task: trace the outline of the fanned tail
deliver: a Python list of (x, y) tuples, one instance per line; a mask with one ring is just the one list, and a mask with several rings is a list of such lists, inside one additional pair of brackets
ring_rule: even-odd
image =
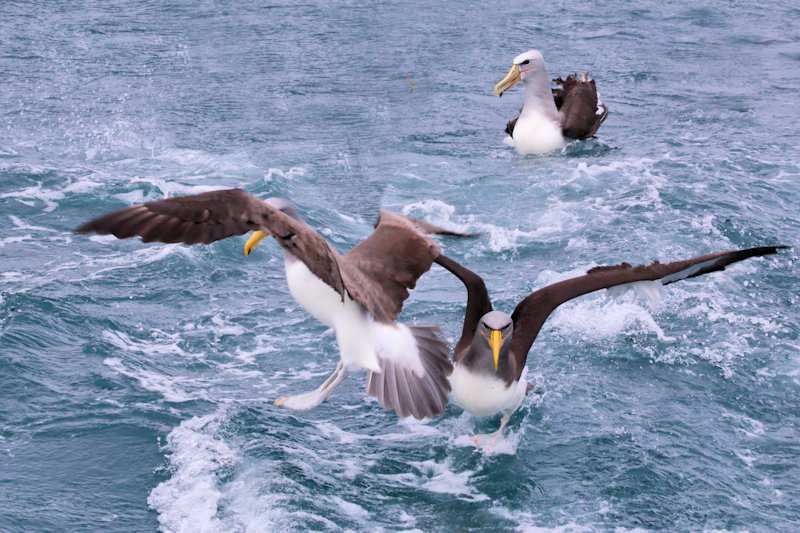
[(449, 347), (446, 341), (437, 335), (442, 332), (436, 325), (408, 325), (414, 338), (424, 373), (419, 375), (409, 368), (387, 358), (379, 359), (382, 372), (368, 372), (366, 387), (367, 394), (376, 398), (382, 407), (395, 410), (400, 417), (413, 416), (417, 419), (430, 418), (442, 413), (447, 405), (451, 388), (448, 378), (453, 368), (449, 358)]

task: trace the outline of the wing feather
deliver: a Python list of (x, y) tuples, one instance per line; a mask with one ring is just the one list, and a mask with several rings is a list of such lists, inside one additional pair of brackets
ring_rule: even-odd
[(330, 246), (325, 239), (311, 229), (303, 222), (288, 216), (273, 206), (240, 189), (228, 189), (187, 196), (169, 198), (132, 206), (104, 215), (81, 226), (75, 231), (85, 233), (112, 234), (119, 238), (141, 236), (145, 242), (157, 241), (166, 243), (207, 244), (229, 237), (260, 229), (272, 235), (282, 246), (306, 264), (311, 271), (343, 296), (345, 288), (338, 266), (338, 255)]
[(340, 267), (349, 295), (368, 310), (375, 320), (386, 323), (394, 321), (401, 310), (403, 303), (409, 294), (409, 289), (413, 289), (418, 278), (428, 270), (441, 251), (438, 244), (425, 234), (426, 228), (417, 225), (413, 219), (381, 209), (379, 220), (373, 233), (361, 243), (340, 258)]
[(548, 316), (561, 304), (576, 297), (595, 291), (638, 281), (660, 281), (663, 285), (712, 272), (724, 270), (730, 264), (752, 257), (774, 254), (785, 246), (770, 246), (738, 250), (724, 251), (666, 264), (655, 262), (648, 266), (642, 265), (634, 267), (627, 263), (613, 266), (601, 266), (589, 270), (586, 275), (552, 284), (534, 292), (520, 302), (512, 314), (514, 329), (510, 349), (515, 366), (516, 378), (520, 376), (525, 364), (528, 352)]
[(492, 310), (492, 303), (483, 279), (473, 272), (446, 256), (441, 255), (434, 261), (452, 273), (462, 281), (467, 289), (467, 303), (461, 337), (457, 343), (454, 352), (454, 360), (458, 361), (467, 351), (477, 330), (478, 324), (481, 317)]
[(608, 115), (608, 108), (599, 101), (594, 79), (588, 79), (588, 73), (584, 73), (582, 82), (572, 73), (565, 79), (558, 78), (552, 81), (561, 85), (562, 88), (553, 90), (556, 105), (562, 117), (562, 131), (565, 137), (582, 140), (593, 136)]

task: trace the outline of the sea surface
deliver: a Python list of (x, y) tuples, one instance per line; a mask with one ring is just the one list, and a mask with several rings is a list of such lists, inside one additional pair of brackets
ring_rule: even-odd
[[(800, 274), (797, 269), (800, 228), (800, 11), (796, 2), (439, 2), (71, 1), (0, 2), (0, 532), (103, 532), (438, 531), (786, 531), (800, 530)], [(473, 419), (453, 403), (434, 421), (402, 420), (364, 395), (364, 374), (350, 376), (318, 409), (298, 413), (272, 405), (276, 397), (316, 389), (339, 360), (334, 335), (297, 306), (287, 290), (279, 246), (267, 239), (246, 259), (241, 236), (206, 246), (165, 245), (72, 233), (78, 225), (105, 212), (145, 201), (230, 187), (287, 199), (342, 253), (367, 237), (381, 207), (480, 235), (470, 240), (439, 238), (444, 252), (484, 276), (497, 308), (508, 312), (532, 290), (606, 264), (677, 260), (731, 248), (784, 244), (795, 248), (667, 287), (667, 298), (654, 305), (630, 293), (615, 300), (600, 292), (564, 304), (547, 321), (528, 358), (529, 379), (537, 385), (511, 420), (505, 439), (487, 453), (470, 445), (469, 434), (495, 430), (500, 417)], [(502, 142), (504, 127), (523, 103), (521, 85), (499, 99), (492, 92), (516, 55), (533, 47), (543, 51), (551, 77), (590, 71), (611, 113), (595, 138), (545, 156), (521, 157)], [(467, 295), (458, 280), (436, 266), (420, 280), (400, 315), (403, 323), (438, 323), (449, 341), (457, 341)]]

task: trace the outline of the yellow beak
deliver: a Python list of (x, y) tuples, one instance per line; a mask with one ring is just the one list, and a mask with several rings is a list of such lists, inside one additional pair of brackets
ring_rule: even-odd
[(268, 233), (258, 230), (260, 231), (254, 231), (252, 235), (248, 240), (245, 245), (244, 250), (245, 255), (249, 256), (250, 252), (257, 246), (259, 242), (269, 235)]
[(495, 94), (499, 97), (502, 97), (503, 93), (520, 81), (520, 71), (519, 66), (515, 64), (512, 67), (507, 76), (496, 85), (494, 89)]
[(494, 360), (494, 365), (496, 372), (498, 368), (499, 355), (500, 351), (503, 344), (503, 339), (500, 330), (492, 330), (489, 340), (489, 344), (493, 352)]

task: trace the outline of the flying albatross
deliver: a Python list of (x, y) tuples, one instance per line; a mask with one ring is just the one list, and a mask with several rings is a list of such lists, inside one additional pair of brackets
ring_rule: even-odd
[(602, 289), (608, 289), (614, 297), (632, 288), (639, 294), (645, 296), (660, 296), (666, 284), (724, 269), (728, 265), (752, 257), (773, 254), (785, 246), (769, 246), (720, 252), (665, 264), (656, 261), (648, 266), (641, 265), (634, 267), (627, 263), (614, 266), (601, 266), (590, 269), (586, 275), (551, 284), (530, 294), (518, 304), (511, 315), (494, 310), (484, 282), (481, 277), (444, 255), (440, 255), (435, 261), (458, 277), (467, 288), (467, 304), (461, 337), (454, 348), (454, 369), (450, 377), (453, 398), (466, 411), (475, 416), (486, 416), (502, 413), (500, 428), (495, 433), (474, 436), (475, 442), (489, 448), (502, 431), (532, 385), (525, 381), (527, 355), (547, 318), (558, 306), (576, 297)]
[(352, 370), (367, 369), (366, 393), (377, 398), (383, 408), (394, 409), (402, 418), (411, 415), (418, 419), (435, 416), (445, 409), (450, 389), (447, 377), (452, 371), (448, 343), (438, 336), (439, 328), (431, 325), (406, 325), (394, 322), (416, 281), (440, 254), (440, 247), (426, 233), (457, 234), (421, 221), (383, 210), (372, 235), (342, 256), (320, 235), (308, 226), (289, 202), (278, 198), (260, 199), (239, 188), (171, 198), (131, 206), (100, 217), (80, 227), (75, 231), (112, 234), (119, 238), (141, 236), (143, 242), (203, 244), (254, 231), (244, 247), (246, 256), (266, 235), (272, 235), (282, 248), (287, 282), (292, 296), (310, 314), (335, 331), (341, 359), (332, 375), (317, 389), (311, 392), (277, 399), (275, 403), (297, 410), (311, 409), (323, 402)]
[(566, 146), (566, 138), (582, 140), (593, 136), (608, 115), (608, 109), (599, 99), (594, 80), (588, 78), (588, 73), (584, 73), (581, 80), (574, 75), (554, 80), (561, 88), (551, 89), (551, 83), (542, 54), (536, 50), (531, 50), (516, 57), (507, 76), (495, 86), (495, 93), (499, 98), (510, 88), (521, 80), (524, 85), (524, 103), (519, 116), (508, 123), (505, 130), (507, 134), (506, 143), (515, 148), (522, 155), (547, 153)]

